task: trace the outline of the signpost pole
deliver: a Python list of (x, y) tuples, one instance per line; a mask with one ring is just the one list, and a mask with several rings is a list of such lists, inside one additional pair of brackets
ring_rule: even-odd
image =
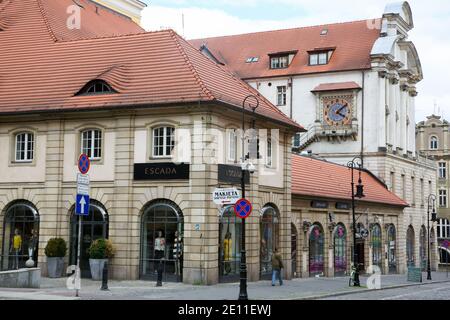
[(80, 272), (80, 263), (81, 243), (81, 237), (82, 233), (81, 231), (82, 227), (82, 223), (83, 215), (79, 215), (79, 219), (78, 236), (77, 260), (76, 277), (75, 284), (76, 282), (76, 297), (79, 297), (79, 289), (77, 285), (81, 281), (80, 278), (81, 277)]

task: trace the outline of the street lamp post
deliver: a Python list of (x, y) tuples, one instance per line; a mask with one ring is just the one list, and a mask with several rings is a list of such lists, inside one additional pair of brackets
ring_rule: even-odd
[[(246, 235), (245, 230), (245, 219), (246, 218), (242, 219), (241, 240), (241, 246), (240, 269), (240, 287), (239, 296), (238, 300), (248, 300), (247, 287), (247, 277), (246, 256), (245, 239)], [(254, 113), (259, 104), (257, 97), (253, 95), (248, 95), (244, 100), (242, 106), (242, 153), (241, 176), (241, 182), (242, 198), (245, 199), (245, 182), (246, 172), (248, 171), (248, 167), (245, 163), (246, 158), (244, 154), (245, 138), (245, 104), (248, 99), (253, 98), (256, 100), (256, 106), (252, 107), (253, 113)]]
[(431, 221), (434, 222), (437, 220), (436, 217), (436, 211), (435, 206), (436, 196), (432, 194), (431, 193), (428, 197), (427, 212), (427, 218), (428, 238), (428, 248), (427, 269), (427, 280), (432, 280), (431, 273), (431, 265), (430, 252), (431, 254), (430, 245), (430, 217), (430, 209), (431, 205), (430, 204), (430, 200), (434, 201), (433, 202), (432, 207), (432, 216)]
[(352, 204), (352, 208), (353, 230), (353, 266), (355, 270), (353, 281), (353, 285), (356, 287), (360, 287), (359, 272), (359, 268), (357, 264), (358, 257), (356, 249), (356, 234), (357, 230), (356, 226), (355, 209), (355, 197), (361, 198), (365, 197), (363, 191), (363, 187), (361, 177), (361, 166), (362, 165), (358, 164), (359, 169), (359, 178), (356, 193), (356, 195), (354, 189), (354, 173), (353, 171), (356, 165), (357, 165), (356, 160), (360, 160), (362, 162), (360, 157), (355, 157), (352, 161), (348, 162), (347, 167), (351, 169), (351, 184)]

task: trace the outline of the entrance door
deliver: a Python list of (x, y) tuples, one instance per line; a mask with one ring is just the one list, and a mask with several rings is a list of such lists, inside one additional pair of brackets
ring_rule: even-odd
[[(92, 200), (91, 200), (89, 212), (89, 216), (83, 216), (82, 221), (82, 226), (80, 258), (81, 277), (86, 278), (91, 278), (89, 262), (89, 257), (87, 251), (93, 241), (100, 238), (108, 238), (108, 216), (105, 210), (101, 204), (97, 204)], [(70, 265), (77, 265), (77, 258), (79, 226), (79, 215), (72, 214), (71, 221), (71, 240)]]
[(359, 271), (364, 271), (365, 269), (365, 261), (364, 244), (365, 244), (363, 240), (357, 240), (356, 244), (357, 262), (357, 263), (359, 267)]

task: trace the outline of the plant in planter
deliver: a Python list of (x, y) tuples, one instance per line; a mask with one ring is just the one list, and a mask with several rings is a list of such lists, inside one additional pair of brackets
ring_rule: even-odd
[(45, 248), (45, 254), (47, 257), (47, 264), (48, 276), (51, 278), (57, 278), (62, 277), (63, 272), (64, 268), (64, 258), (66, 254), (67, 250), (67, 246), (65, 240), (61, 238), (51, 238), (48, 242)]
[(101, 238), (100, 239), (94, 240), (91, 244), (87, 251), (89, 258), (90, 269), (93, 280), (101, 280), (102, 276), (103, 268), (105, 263), (108, 259), (113, 257), (115, 253), (115, 248), (110, 240)]

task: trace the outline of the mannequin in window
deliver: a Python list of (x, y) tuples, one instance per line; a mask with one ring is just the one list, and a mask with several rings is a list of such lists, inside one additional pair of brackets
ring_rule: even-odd
[(232, 254), (232, 236), (230, 232), (228, 231), (225, 236), (224, 243), (223, 242), (224, 258), (224, 271), (225, 275), (230, 273), (231, 272), (231, 268), (230, 261)]
[(19, 255), (22, 249), (22, 238), (20, 234), (19, 229), (15, 229), (15, 233), (13, 237), (13, 240), (12, 245), (10, 249), (10, 251), (13, 255), (13, 264), (12, 269), (18, 269), (19, 267)]
[(155, 254), (155, 259), (163, 259), (165, 255), (165, 244), (166, 242), (164, 236), (163, 238), (163, 233), (160, 229), (158, 232), (157, 230), (157, 237), (155, 240), (155, 244), (154, 248)]
[[(260, 252), (260, 257), (261, 261), (266, 262), (267, 264), (268, 260), (268, 251), (267, 244), (265, 239), (261, 239)], [(266, 267), (264, 263), (262, 268), (264, 273), (266, 271)]]
[(31, 234), (28, 245), (28, 254), (30, 259), (34, 261), (35, 261), (34, 257), (35, 253), (37, 250), (38, 238), (37, 231), (33, 229), (31, 232)]
[(177, 275), (181, 274), (180, 262), (182, 255), (182, 239), (178, 231), (175, 231), (173, 247), (173, 259), (175, 259), (175, 273), (173, 274)]

